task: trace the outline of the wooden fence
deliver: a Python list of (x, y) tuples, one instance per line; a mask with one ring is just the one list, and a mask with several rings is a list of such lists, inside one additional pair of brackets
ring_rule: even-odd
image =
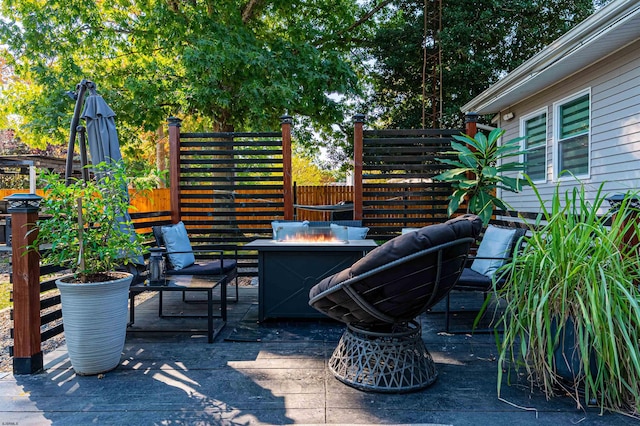
[[(303, 186), (295, 185), (294, 190), (294, 196), (296, 204), (313, 206), (322, 205), (332, 205), (344, 201), (353, 201), (353, 185)], [(141, 192), (130, 190), (131, 208), (130, 213), (145, 213), (171, 210), (170, 199), (170, 190), (166, 188), (159, 188)], [(297, 219), (314, 221), (329, 220), (329, 212), (310, 211), (299, 209), (297, 213)], [(244, 205), (241, 212), (250, 213), (240, 222), (244, 222), (255, 212), (265, 210), (261, 208)], [(12, 194), (28, 191), (19, 189), (0, 189), (0, 200)], [(201, 207), (190, 207), (188, 212), (212, 212), (215, 206), (203, 206)], [(239, 189), (235, 191), (243, 197), (260, 194), (259, 190)], [(190, 194), (212, 194), (207, 190), (191, 190)], [(43, 190), (36, 190), (37, 195), (44, 196)], [(244, 224), (239, 227), (251, 228), (252, 224)], [(268, 216), (266, 220), (273, 220), (277, 218)]]
[(420, 227), (447, 220), (448, 197), (451, 193), (450, 184), (433, 180), (435, 176), (450, 167), (436, 160), (446, 156), (446, 152), (451, 150), (451, 138), (462, 130), (442, 129), (389, 129), (387, 130), (367, 130), (361, 131), (362, 154), (361, 169), (357, 167), (355, 172), (356, 190), (362, 195), (361, 214), (364, 225), (370, 227), (372, 234), (381, 239), (388, 239), (394, 237), (402, 227)]
[[(130, 212), (140, 212), (138, 213), (170, 210), (170, 206), (169, 189), (162, 188), (164, 189), (155, 189), (143, 192), (138, 192), (134, 190), (129, 190), (132, 208)], [(26, 193), (29, 191), (25, 189), (0, 189), (0, 200), (2, 200), (6, 197), (16, 193)], [(38, 188), (35, 193), (40, 196), (45, 196), (44, 191)]]

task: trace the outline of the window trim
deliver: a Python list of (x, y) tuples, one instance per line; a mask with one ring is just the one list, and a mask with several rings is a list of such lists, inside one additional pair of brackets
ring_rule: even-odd
[[(519, 134), (521, 137), (525, 137), (526, 123), (527, 121), (540, 115), (545, 114), (545, 134), (544, 157), (544, 178), (537, 180), (531, 180), (535, 183), (546, 183), (548, 180), (548, 156), (549, 142), (548, 137), (549, 115), (548, 106), (543, 107), (538, 109), (525, 115), (520, 118), (520, 125)], [(520, 162), (524, 163), (525, 155), (524, 156), (526, 139), (521, 140), (521, 151), (523, 152), (519, 157)]]
[(574, 176), (577, 178), (584, 179), (590, 179), (592, 152), (591, 139), (592, 129), (592, 100), (591, 88), (589, 87), (557, 101), (553, 103), (553, 181), (574, 180), (573, 176), (568, 174), (560, 175), (559, 165), (560, 161), (560, 146), (561, 120), (559, 111), (561, 106), (587, 94), (589, 102), (589, 112), (588, 119), (589, 127), (586, 133), (587, 139), (587, 173)]

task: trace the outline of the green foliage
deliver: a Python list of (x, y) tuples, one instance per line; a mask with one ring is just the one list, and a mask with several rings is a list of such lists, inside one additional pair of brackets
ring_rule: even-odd
[(0, 310), (2, 310), (12, 306), (11, 297), (11, 293), (13, 285), (8, 281), (0, 283)]
[[(360, 110), (384, 127), (399, 128), (420, 128), (422, 124), (423, 57), (436, 58), (441, 55), (441, 68), (432, 68), (433, 58), (427, 65), (425, 90), (427, 94), (442, 92), (443, 116), (439, 127), (459, 127), (463, 125), (460, 107), (494, 83), (505, 73), (512, 70), (590, 15), (594, 10), (593, 0), (488, 0), (443, 2), (441, 30), (434, 23), (425, 34), (423, 14), (426, 2), (419, 0), (403, 0), (394, 3), (389, 19), (381, 22), (367, 51), (375, 60), (371, 75), (372, 91)], [(442, 74), (443, 87), (435, 86), (431, 77)], [(428, 16), (437, 16), (438, 12), (428, 3), (427, 10)], [(432, 104), (427, 100), (427, 113), (431, 112)], [(438, 37), (441, 48), (439, 52), (435, 41)]]
[[(127, 190), (128, 180), (125, 168), (121, 163), (110, 164), (102, 163), (93, 167), (99, 178), (85, 182), (81, 179), (73, 181), (67, 186), (63, 177), (53, 172), (43, 171), (39, 176), (46, 194), (41, 203), (41, 213), (48, 216), (37, 221), (38, 235), (31, 248), (36, 249), (44, 245), (46, 249), (43, 258), (44, 264), (52, 264), (70, 268), (82, 282), (86, 282), (88, 276), (111, 271), (120, 265), (129, 263), (143, 253), (141, 238), (133, 229), (130, 222), (124, 221), (123, 214), (129, 207), (129, 200)], [(80, 221), (79, 210), (83, 213)]]
[(328, 172), (321, 170), (317, 165), (313, 163), (312, 159), (307, 156), (300, 147), (294, 146), (292, 161), (292, 173), (294, 182), (298, 185), (321, 185), (336, 181), (335, 178)]
[(495, 194), (497, 188), (513, 192), (521, 191), (523, 181), (517, 177), (510, 177), (505, 173), (523, 170), (524, 164), (518, 161), (505, 162), (505, 159), (520, 155), (520, 147), (519, 142), (524, 138), (515, 138), (499, 145), (498, 141), (505, 131), (501, 129), (493, 129), (488, 137), (480, 132), (476, 134), (475, 138), (468, 135), (454, 136), (459, 143), (451, 141), (453, 152), (447, 152), (457, 156), (457, 160), (443, 158), (437, 160), (454, 167), (434, 177), (434, 179), (451, 183), (454, 191), (449, 198), (448, 212), (450, 216), (457, 211), (460, 205), (466, 200), (468, 204), (467, 211), (476, 214), (482, 218), (484, 225), (488, 224), (495, 206), (505, 211), (508, 207)]
[(46, 143), (65, 144), (74, 102), (63, 94), (84, 78), (92, 80), (117, 114), (122, 144), (136, 145), (139, 133), (156, 130), (170, 115), (206, 117), (213, 123), (213, 130), (261, 130), (277, 128), (283, 112), (311, 117), (317, 123), (329, 123), (342, 120), (342, 106), (328, 94), (358, 94), (358, 80), (348, 56), (354, 39), (361, 35), (367, 25), (355, 22), (363, 13), (359, 4), (350, 0), (290, 2), (237, 1), (233, 0), (200, 2), (157, 1), (143, 2), (70, 2), (66, 0), (51, 0), (45, 5), (28, 0), (17, 0), (0, 3), (0, 40), (7, 61), (17, 77), (1, 92), (0, 117), (21, 116), (22, 120), (13, 126), (25, 141), (42, 146)]
[(25, 0), (0, 1), (0, 51), (16, 78), (9, 78), (0, 96), (0, 128), (14, 128), (29, 146), (66, 145), (74, 102), (64, 94), (84, 78), (94, 81), (117, 115), (124, 156), (140, 155), (140, 135), (164, 125), (168, 116), (203, 118), (212, 124), (206, 130), (261, 130), (277, 128), (280, 115), (286, 111), (300, 120), (300, 127), (312, 130), (297, 141), (312, 149), (316, 145), (327, 147), (333, 166), (346, 164), (351, 157), (351, 116), (356, 112), (365, 113), (375, 126), (407, 128), (421, 127), (423, 54), (438, 57), (432, 42), (438, 35), (442, 49), (442, 69), (427, 68), (428, 74), (442, 72), (444, 85), (436, 89), (427, 78), (426, 93), (443, 91), (444, 127), (461, 126), (460, 106), (587, 16), (593, 9), (590, 0), (478, 0), (471, 8), (467, 2), (444, 2), (441, 31), (424, 33), (423, 20), (424, 1), (411, 0), (390, 1), (312, 0), (303, 2), (226, 0), (202, 2), (109, 2), (52, 0), (46, 4)]
[[(639, 231), (636, 219), (637, 211), (628, 203), (634, 194), (628, 194), (609, 227), (604, 224), (610, 215), (598, 216), (605, 199), (600, 186), (593, 200), (589, 201), (583, 184), (562, 194), (557, 185), (551, 201), (551, 208), (547, 209), (538, 191), (533, 187), (543, 211), (520, 253), (516, 253), (511, 263), (506, 265), (507, 283), (496, 294), (506, 300), (506, 309), (501, 320), (504, 330), (501, 338), (498, 368), (498, 392), (501, 388), (504, 364), (509, 361), (523, 364), (532, 382), (538, 384), (549, 397), (559, 392), (570, 395), (581, 405), (579, 393), (575, 389), (583, 385), (585, 405), (593, 397), (602, 408), (638, 414), (640, 407), (640, 354), (637, 347), (640, 337), (640, 312), (638, 284), (640, 277), (638, 247), (628, 243), (625, 234)], [(561, 336), (570, 325), (572, 320), (581, 362), (579, 371), (568, 389), (557, 373), (553, 350), (561, 344)]]
[[(5, 156), (38, 155), (61, 158), (65, 156), (66, 152), (66, 146), (64, 152), (61, 152), (61, 147), (48, 146), (46, 150), (43, 150), (31, 148), (14, 137), (13, 131), (10, 130), (0, 131), (0, 155)], [(27, 167), (3, 167), (0, 176), (0, 188), (15, 189), (29, 189), (30, 183), (30, 179), (29, 172)]]
[(296, 118), (292, 132), (292, 138), (300, 150), (304, 150), (304, 157), (313, 158), (315, 163), (322, 169), (331, 171), (337, 178), (344, 178), (348, 169), (352, 169), (353, 149), (353, 122), (352, 117), (348, 117), (341, 123), (334, 123), (334, 125), (319, 126), (310, 119), (304, 117)]

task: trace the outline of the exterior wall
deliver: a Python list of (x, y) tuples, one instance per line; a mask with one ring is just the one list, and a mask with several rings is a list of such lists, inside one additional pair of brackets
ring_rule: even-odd
[[(629, 190), (640, 190), (640, 39), (598, 62), (590, 67), (509, 108), (502, 111), (495, 126), (505, 129), (504, 141), (520, 136), (520, 118), (545, 107), (547, 111), (547, 181), (535, 184), (544, 200), (549, 200), (558, 181), (554, 176), (554, 152), (556, 148), (554, 122), (554, 103), (584, 90), (591, 90), (590, 147), (591, 156), (589, 177), (581, 179), (594, 194), (600, 184), (604, 182), (604, 193), (611, 194), (625, 192)], [(534, 212), (539, 211), (539, 204), (531, 188), (527, 188), (520, 194), (504, 193), (500, 194), (515, 210)], [(563, 189), (576, 186), (576, 180), (563, 178), (560, 183)], [(510, 112), (514, 114), (514, 118), (505, 122), (501, 117)]]

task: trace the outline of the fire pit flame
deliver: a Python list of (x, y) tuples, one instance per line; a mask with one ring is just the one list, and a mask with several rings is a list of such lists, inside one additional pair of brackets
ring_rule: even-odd
[(284, 237), (284, 239), (278, 241), (284, 242), (309, 243), (341, 243), (345, 240), (341, 240), (336, 237), (332, 235), (314, 234), (296, 234), (294, 235), (289, 235)]
[(330, 243), (348, 243), (348, 236), (345, 227), (333, 229), (329, 227), (306, 227), (302, 230), (296, 230), (294, 231), (283, 228), (278, 228), (275, 240), (280, 243), (303, 243), (307, 244)]

